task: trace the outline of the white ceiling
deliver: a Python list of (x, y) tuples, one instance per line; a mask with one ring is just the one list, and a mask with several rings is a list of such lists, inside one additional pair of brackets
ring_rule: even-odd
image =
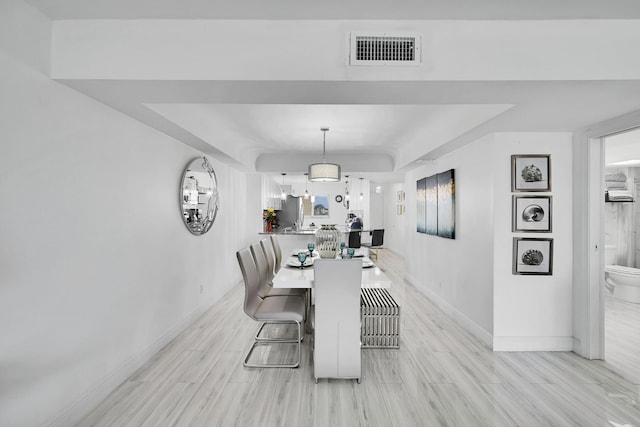
[(640, 167), (640, 127), (632, 130), (613, 135), (605, 138), (605, 164), (609, 167)]
[(72, 0), (26, 0), (52, 19), (156, 19), (160, 18), (183, 19), (388, 19), (396, 20), (443, 19), (583, 19), (594, 18), (625, 19), (640, 18), (640, 13), (637, 0), (433, 0), (329, 0), (319, 1), (281, 0)]
[[(337, 81), (222, 81), (80, 80), (62, 81), (80, 91), (207, 153), (216, 154), (234, 166), (259, 172), (301, 174), (308, 163), (321, 160), (322, 140), (321, 126), (331, 128), (326, 136), (328, 160), (341, 162), (344, 173), (358, 174), (379, 182), (402, 181), (403, 172), (425, 160), (435, 158), (492, 132), (573, 131), (640, 108), (640, 80), (594, 81), (491, 81), (478, 82), (416, 81), (383, 81), (361, 82)], [(596, 18), (619, 19), (640, 18), (640, 3), (636, 0), (526, 0), (405, 0), (397, 1), (379, 0), (304, 2), (297, 0), (137, 0), (25, 0), (53, 19), (149, 19), (166, 18), (189, 19), (390, 19), (400, 20), (423, 19), (545, 19)], [(290, 156), (280, 165), (276, 159), (284, 152)], [(298, 161), (292, 162), (292, 152)]]

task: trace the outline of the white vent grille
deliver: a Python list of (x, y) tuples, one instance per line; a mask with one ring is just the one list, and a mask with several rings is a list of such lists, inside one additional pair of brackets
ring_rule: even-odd
[(409, 65), (419, 65), (421, 61), (421, 39), (419, 35), (415, 34), (389, 34), (351, 33), (350, 48), (350, 65), (394, 65), (398, 66)]

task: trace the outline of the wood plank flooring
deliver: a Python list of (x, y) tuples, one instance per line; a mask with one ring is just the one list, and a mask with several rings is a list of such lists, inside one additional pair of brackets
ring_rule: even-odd
[(640, 304), (636, 304), (619, 300), (607, 294), (605, 302), (605, 359), (614, 369), (622, 374), (636, 384), (640, 384)]
[[(619, 376), (611, 364), (601, 361), (588, 361), (572, 353), (558, 352), (492, 352), (450, 319), (414, 288), (403, 281), (404, 267), (402, 258), (388, 250), (380, 250), (378, 264), (395, 281), (391, 293), (401, 306), (401, 349), (363, 349), (363, 376), (361, 385), (351, 380), (323, 380), (314, 384), (310, 337), (305, 338), (301, 368), (295, 369), (248, 369), (241, 365), (258, 325), (242, 312), (243, 286), (239, 284), (204, 315), (118, 388), (81, 422), (81, 426), (434, 426), (640, 426), (640, 386)], [(291, 346), (283, 350), (264, 348), (255, 356), (276, 360), (293, 357), (295, 348)]]

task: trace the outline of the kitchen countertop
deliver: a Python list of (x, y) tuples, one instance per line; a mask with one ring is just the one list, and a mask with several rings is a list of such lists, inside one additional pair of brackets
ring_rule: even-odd
[(315, 235), (316, 229), (305, 229), (303, 230), (295, 230), (297, 231), (292, 230), (280, 231), (268, 233), (269, 232), (264, 232), (258, 233), (262, 235), (268, 234), (283, 235)]

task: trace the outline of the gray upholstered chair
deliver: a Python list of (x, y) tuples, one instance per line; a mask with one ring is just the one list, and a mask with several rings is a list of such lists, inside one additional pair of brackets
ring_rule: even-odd
[(274, 273), (276, 273), (281, 269), (282, 261), (282, 252), (278, 240), (275, 235), (270, 235), (270, 240), (272, 245), (275, 258), (275, 259)]
[(268, 296), (295, 295), (304, 297), (307, 289), (273, 288), (274, 268), (274, 258), (272, 253), (267, 251), (270, 245), (266, 239), (263, 239), (263, 241), (252, 244), (250, 248), (252, 254), (260, 275), (260, 285), (258, 294), (262, 299)]
[(372, 255), (378, 258), (378, 254), (377, 249), (381, 248), (383, 244), (384, 238), (384, 229), (373, 229), (372, 234), (371, 243), (364, 243), (361, 245), (369, 248), (369, 257), (371, 258)]
[[(244, 367), (287, 367), (294, 368), (300, 366), (301, 356), (301, 345), (304, 335), (303, 321), (305, 308), (303, 299), (297, 296), (273, 296), (262, 298), (257, 295), (261, 282), (260, 275), (250, 250), (246, 248), (235, 253), (242, 273), (245, 288), (244, 311), (249, 317), (258, 322), (273, 324), (297, 324), (297, 335), (294, 339), (289, 337), (279, 338), (259, 338), (261, 326), (248, 353), (243, 362)], [(257, 364), (248, 362), (257, 345), (270, 345), (278, 343), (297, 343), (297, 360), (292, 364), (271, 363)]]
[(357, 379), (360, 383), (361, 373), (361, 346), (360, 342), (361, 330), (360, 295), (362, 276), (362, 259), (356, 258), (347, 260), (335, 259), (319, 259), (314, 262), (315, 321), (314, 326), (314, 375), (317, 383), (319, 378), (348, 378)]

